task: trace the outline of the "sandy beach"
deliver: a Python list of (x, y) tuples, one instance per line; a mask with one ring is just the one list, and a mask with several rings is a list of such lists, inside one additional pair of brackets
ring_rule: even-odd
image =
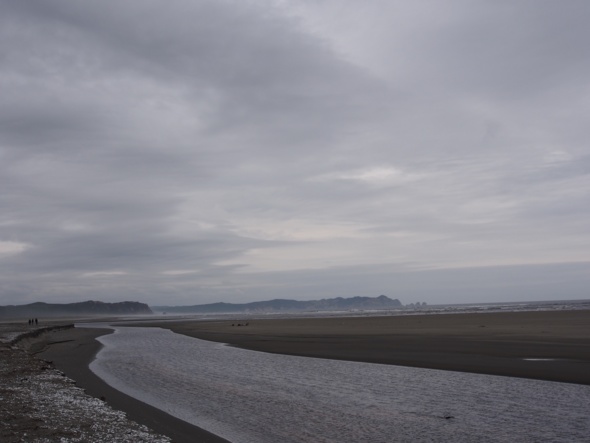
[[(590, 385), (590, 310), (571, 311), (518, 312), (496, 313), (388, 316), (380, 317), (307, 318), (248, 320), (241, 319), (218, 321), (167, 321), (132, 323), (128, 325), (163, 327), (185, 335), (265, 352), (398, 365), (529, 378)], [(40, 361), (49, 361), (89, 395), (104, 400), (112, 409), (124, 411), (129, 419), (179, 443), (192, 442), (221, 443), (225, 440), (113, 389), (90, 371), (88, 366), (101, 347), (95, 338), (110, 331), (104, 329), (72, 328), (52, 331), (20, 344)], [(30, 436), (36, 431), (28, 430)]]
[[(113, 332), (111, 330), (67, 327), (74, 320), (52, 321), (51, 325), (59, 329), (47, 330), (43, 327), (32, 331), (34, 336), (19, 340), (15, 346), (0, 344), (2, 362), (0, 373), (1, 393), (10, 397), (10, 408), (0, 408), (0, 440), (8, 442), (35, 441), (104, 441), (129, 441), (150, 443), (168, 441), (179, 443), (228, 443), (223, 439), (120, 392), (106, 384), (88, 368), (101, 346), (96, 337)], [(44, 390), (44, 405), (34, 398), (40, 393), (31, 391), (29, 395), (15, 396), (14, 392), (23, 392), (23, 380), (28, 383), (36, 378), (40, 379), (40, 385), (35, 385), (32, 391)], [(63, 407), (60, 399), (64, 394), (73, 407), (73, 411)], [(46, 381), (47, 373), (56, 372), (58, 382)], [(26, 328), (15, 328), (8, 324), (2, 324), (8, 329), (19, 329), (17, 333), (27, 332)], [(90, 404), (86, 410), (80, 406), (85, 403)], [(87, 435), (88, 429), (93, 429), (93, 435)], [(124, 416), (117, 415), (117, 411), (124, 411)], [(76, 400), (71, 400), (72, 389)], [(65, 329), (60, 328), (60, 324), (67, 325)], [(51, 402), (52, 397), (58, 397), (56, 401)]]
[(128, 418), (172, 439), (176, 443), (191, 443), (195, 442), (210, 443), (226, 443), (226, 441), (206, 431), (174, 417), (160, 410), (135, 399), (111, 387), (98, 377), (88, 368), (100, 348), (100, 344), (96, 341), (96, 337), (113, 332), (107, 329), (97, 329), (77, 328), (69, 330), (59, 331), (46, 336), (37, 346), (42, 345), (44, 350), (39, 352), (38, 356), (51, 361), (69, 377), (73, 379), (90, 395), (105, 399), (107, 403), (115, 409), (126, 412)]
[(467, 314), (410, 315), (374, 317), (313, 318), (211, 321), (155, 322), (148, 325), (168, 328), (178, 333), (207, 340), (228, 343), (242, 348), (275, 353), (468, 372), (518, 377), (583, 384), (590, 384), (590, 311), (586, 310), (566, 311), (504, 312)]

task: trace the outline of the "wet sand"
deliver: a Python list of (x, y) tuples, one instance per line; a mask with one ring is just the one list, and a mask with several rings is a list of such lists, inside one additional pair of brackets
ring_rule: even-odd
[(211, 433), (172, 416), (160, 410), (131, 397), (111, 387), (98, 377), (88, 368), (101, 346), (96, 337), (113, 332), (108, 329), (98, 329), (76, 328), (42, 335), (31, 347), (31, 351), (36, 353), (37, 357), (52, 361), (54, 365), (72, 379), (89, 394), (95, 397), (104, 399), (111, 407), (126, 412), (128, 418), (170, 438), (176, 443), (227, 443), (227, 441)]
[(228, 343), (242, 348), (274, 353), (417, 367), (537, 379), (590, 385), (590, 310), (550, 311), (460, 314), (411, 315), (379, 317), (305, 318), (251, 320), (155, 322), (148, 325), (168, 328), (178, 333), (206, 340)]
[[(166, 321), (133, 323), (129, 325), (163, 327), (185, 335), (265, 352), (356, 361), (530, 378), (590, 385), (590, 310), (562, 311), (394, 316), (380, 317), (308, 318), (213, 321)], [(29, 350), (41, 358), (53, 361), (55, 365), (90, 394), (98, 398), (104, 397), (112, 407), (126, 412), (129, 418), (173, 439), (177, 443), (192, 442), (221, 443), (227, 441), (113, 389), (91, 372), (88, 366), (102, 345), (95, 338), (110, 330), (77, 328), (51, 332), (42, 335), (29, 345)]]

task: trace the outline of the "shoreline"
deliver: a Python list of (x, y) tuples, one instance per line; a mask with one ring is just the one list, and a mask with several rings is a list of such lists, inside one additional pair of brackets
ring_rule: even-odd
[[(590, 310), (572, 311), (512, 312), (494, 313), (363, 317), (226, 320), (220, 321), (196, 320), (133, 322), (117, 323), (122, 326), (159, 327), (196, 338), (219, 342), (246, 349), (281, 354), (468, 372), (590, 385), (590, 314)], [(25, 338), (18, 343), (39, 359), (50, 361), (89, 395), (106, 401), (113, 409), (124, 411), (129, 419), (173, 439), (177, 443), (228, 443), (226, 440), (144, 403), (113, 388), (93, 373), (89, 367), (102, 345), (95, 338), (113, 332), (109, 329), (69, 327), (47, 331), (38, 337)]]
[(151, 322), (132, 325), (160, 327), (191, 337), (228, 344), (245, 349), (281, 354), (394, 365), (525, 378), (590, 385), (590, 310), (556, 311), (502, 312), (490, 313), (365, 317), (262, 319), (210, 321), (186, 321)]
[(97, 398), (102, 398), (113, 408), (125, 412), (129, 419), (146, 426), (156, 432), (170, 437), (174, 443), (229, 443), (225, 439), (170, 415), (163, 411), (125, 394), (110, 386), (91, 371), (89, 366), (102, 346), (95, 338), (114, 332), (109, 329), (79, 328), (74, 328), (63, 331), (57, 331), (40, 338), (35, 347), (45, 347), (37, 353), (33, 352), (36, 357), (52, 361), (55, 366), (70, 378), (76, 381), (77, 386), (83, 388), (87, 394)]
[(42, 326), (38, 328), (23, 327), (19, 322), (0, 323), (0, 396), (3, 400), (0, 404), (0, 441), (8, 443), (16, 443), (24, 441), (82, 441), (90, 443), (97, 443), (105, 441), (134, 441), (148, 443), (170, 443), (171, 439), (150, 429), (143, 425), (132, 420), (122, 411), (113, 408), (105, 402), (86, 393), (72, 378), (68, 377), (51, 362), (39, 357), (36, 352), (44, 349), (44, 342), (59, 331), (67, 331), (66, 335), (71, 337), (72, 324), (65, 324), (60, 321), (50, 321), (51, 326)]

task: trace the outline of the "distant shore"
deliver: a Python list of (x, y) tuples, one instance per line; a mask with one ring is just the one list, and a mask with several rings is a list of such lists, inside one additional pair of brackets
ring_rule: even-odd
[(140, 326), (157, 326), (196, 338), (226, 343), (242, 348), (274, 353), (407, 366), (537, 379), (590, 385), (590, 310), (476, 313), (426, 315), (409, 315), (374, 317), (346, 317), (248, 320), (152, 322)]

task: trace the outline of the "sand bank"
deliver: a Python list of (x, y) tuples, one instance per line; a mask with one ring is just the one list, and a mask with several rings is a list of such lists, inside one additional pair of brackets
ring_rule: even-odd
[(551, 311), (389, 316), (377, 317), (307, 318), (247, 320), (155, 322), (148, 325), (168, 328), (178, 333), (207, 340), (228, 343), (242, 348), (274, 353), (388, 364), (528, 378), (584, 384), (590, 384), (590, 310)]
[[(90, 443), (109, 442), (171, 443), (171, 439), (155, 432), (127, 418), (123, 412), (113, 409), (105, 402), (88, 395), (68, 377), (49, 362), (39, 358), (35, 358), (31, 352), (40, 343), (34, 338), (49, 334), (45, 328), (20, 328), (18, 324), (1, 323), (0, 328), (0, 417), (0, 440), (4, 443), (69, 441), (82, 441)], [(21, 341), (23, 331), (27, 338)], [(65, 325), (57, 325), (59, 329)]]
[[(450, 370), (550, 380), (590, 385), (590, 310), (564, 311), (364, 317), (248, 320), (152, 322), (146, 325), (163, 327), (193, 337), (232, 344), (243, 348), (275, 353)], [(41, 358), (51, 361), (88, 393), (98, 398), (104, 398), (113, 408), (125, 411), (130, 419), (147, 426), (157, 432), (172, 437), (175, 442), (203, 442), (220, 443), (224, 440), (111, 388), (89, 370), (88, 366), (100, 348), (96, 338), (110, 330), (79, 328), (53, 331), (36, 338), (27, 344), (29, 350)]]
[(51, 361), (70, 378), (74, 379), (79, 387), (83, 388), (89, 394), (97, 398), (101, 398), (114, 408), (125, 412), (128, 418), (172, 439), (176, 443), (227, 443), (226, 440), (172, 416), (160, 410), (135, 399), (113, 388), (104, 382), (89, 369), (89, 365), (102, 345), (95, 338), (113, 331), (106, 329), (97, 329), (75, 328), (42, 335), (34, 345), (38, 357)]

